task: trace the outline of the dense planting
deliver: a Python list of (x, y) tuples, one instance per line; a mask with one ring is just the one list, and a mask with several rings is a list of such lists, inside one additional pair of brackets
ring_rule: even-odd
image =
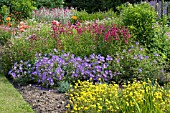
[(71, 90), (69, 94), (70, 98), (70, 102), (67, 106), (69, 112), (90, 113), (88, 112), (105, 113), (116, 113), (123, 112), (134, 113), (132, 112), (139, 113), (146, 113), (150, 112), (159, 113), (169, 113), (170, 111), (170, 91), (168, 91), (161, 87), (156, 83), (153, 86), (150, 80), (149, 83), (143, 82), (135, 81), (131, 84), (125, 85), (123, 85), (121, 89), (118, 84), (112, 83), (114, 84), (98, 83), (94, 84), (88, 81), (80, 82), (80, 81), (74, 86), (74, 90)]
[(45, 86), (57, 86), (57, 82), (60, 81), (67, 81), (71, 83), (78, 80), (87, 80), (91, 78), (92, 78), (92, 80), (96, 82), (100, 79), (104, 80), (106, 82), (110, 82), (114, 81), (120, 84), (121, 83), (129, 81), (127, 80), (132, 80), (135, 78), (138, 80), (144, 80), (147, 78), (151, 78), (149, 79), (153, 80), (157, 79), (163, 82), (167, 81), (162, 78), (166, 78), (165, 63), (161, 61), (159, 55), (155, 53), (153, 56), (145, 56), (145, 50), (138, 45), (138, 42), (136, 42), (136, 45), (131, 47), (127, 50), (123, 50), (121, 53), (117, 53), (115, 57), (112, 57), (108, 55), (106, 57), (99, 55), (92, 54), (88, 57), (85, 56), (84, 58), (77, 57), (73, 54), (67, 53), (61, 53), (56, 50), (55, 49), (53, 53), (49, 54), (41, 55), (43, 54), (36, 54), (36, 56), (35, 63), (31, 63), (31, 61), (27, 61), (27, 62), (20, 61), (20, 63), (15, 63), (12, 70), (10, 70), (9, 74), (12, 75), (15, 80), (23, 80), (28, 81), (27, 82), (32, 80), (37, 83), (39, 83)]
[[(3, 5), (1, 13), (0, 20), (3, 16), (3, 25), (0, 29), (1, 34), (0, 37), (0, 41), (3, 45), (0, 66), (4, 73), (8, 73), (7, 77), (12, 78), (15, 83), (22, 84), (35, 84), (41, 87), (44, 87), (56, 89), (62, 93), (67, 92), (70, 101), (67, 107), (68, 112), (86, 112), (119, 113), (124, 112), (133, 113), (131, 112), (144, 113), (152, 112), (159, 113), (166, 113), (170, 112), (170, 93), (168, 87), (167, 87), (170, 80), (170, 61), (170, 39), (165, 35), (168, 29), (166, 16), (159, 18), (154, 8), (147, 3), (133, 4), (126, 3), (118, 7), (119, 12), (114, 12), (112, 9), (104, 12), (97, 12), (89, 14), (85, 11), (79, 11), (76, 9), (70, 8), (55, 8), (54, 5), (63, 5), (63, 0), (54, 1), (50, 0), (52, 4), (49, 9), (48, 7), (42, 4), (49, 4), (47, 2), (40, 0), (36, 4), (39, 9), (33, 11), (34, 7), (30, 6), (27, 10), (23, 8), (24, 12), (28, 10), (32, 13), (27, 16), (27, 13), (23, 16), (26, 20), (19, 21), (22, 17), (17, 22), (15, 17), (9, 15), (9, 7)], [(22, 3), (12, 7), (20, 7), (27, 4)], [(91, 10), (97, 11), (97, 7)], [(29, 17), (33, 17), (30, 19), (24, 17)], [(112, 6), (117, 4), (109, 4)], [(110, 3), (109, 0), (106, 4)]]

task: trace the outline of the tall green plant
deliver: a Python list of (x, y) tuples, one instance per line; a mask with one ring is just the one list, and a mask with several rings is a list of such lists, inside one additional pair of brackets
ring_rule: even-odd
[[(13, 15), (18, 21), (18, 19), (27, 18), (29, 17), (29, 19), (32, 15), (33, 10), (34, 10), (36, 9), (35, 4), (36, 3), (31, 0), (3, 0), (1, 1), (0, 2), (0, 7), (4, 7), (5, 6), (9, 8), (9, 12), (11, 15), (11, 16)], [(4, 14), (1, 15), (4, 16)], [(2, 14), (2, 11), (1, 12)]]
[(166, 32), (165, 25), (167, 21), (166, 21), (167, 19), (166, 18), (162, 18), (162, 19), (158, 21), (156, 12), (155, 12), (153, 7), (149, 6), (151, 5), (144, 2), (140, 4), (133, 4), (135, 5), (130, 4), (126, 5), (121, 5), (123, 6), (119, 7), (120, 13), (120, 17), (125, 26), (128, 26), (131, 32), (135, 35), (134, 40), (139, 41), (140, 43), (148, 48), (149, 52), (157, 52), (161, 54), (164, 54), (167, 58), (168, 52), (166, 51), (170, 50), (168, 48), (170, 47), (168, 43), (170, 40), (168, 39), (167, 38), (165, 34)]

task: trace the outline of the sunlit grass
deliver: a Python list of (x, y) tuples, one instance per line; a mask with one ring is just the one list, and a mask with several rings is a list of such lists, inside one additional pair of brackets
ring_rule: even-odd
[(34, 112), (27, 102), (25, 102), (23, 98), (20, 94), (10, 83), (6, 78), (4, 75), (0, 74), (0, 113), (34, 113)]

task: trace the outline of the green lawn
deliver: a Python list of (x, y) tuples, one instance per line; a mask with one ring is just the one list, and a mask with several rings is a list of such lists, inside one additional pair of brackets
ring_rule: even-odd
[(27, 102), (25, 102), (25, 101), (18, 91), (14, 88), (6, 78), (4, 75), (0, 74), (0, 113), (34, 113), (34, 112)]

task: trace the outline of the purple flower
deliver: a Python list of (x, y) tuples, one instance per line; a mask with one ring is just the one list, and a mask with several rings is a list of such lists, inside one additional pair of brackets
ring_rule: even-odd
[(142, 68), (141, 68), (137, 71), (142, 72)]
[(33, 74), (31, 75), (37, 75), (37, 72), (35, 71), (31, 73)]
[(156, 56), (156, 57), (160, 55), (156, 53), (153, 55)]
[(139, 42), (136, 42), (136, 45), (139, 45)]
[(8, 73), (9, 76), (12, 72), (14, 70), (12, 69), (11, 69)]
[(101, 71), (101, 66), (95, 66), (95, 70), (96, 68), (97, 72), (101, 72), (102, 70)]
[(78, 75), (78, 74), (74, 72), (72, 73), (72, 77), (76, 77), (77, 79)]
[(104, 62), (105, 62), (105, 58), (99, 54), (97, 57), (98, 60)]
[(94, 76), (94, 75), (90, 73), (89, 76), (91, 78), (95, 77)]
[(134, 55), (134, 59), (137, 59), (137, 57), (138, 56)]
[(59, 75), (62, 71), (61, 67), (59, 67), (55, 70), (55, 74), (56, 73)]
[(106, 70), (104, 71), (107, 76), (109, 73), (109, 72), (110, 71)]
[(11, 73), (12, 77), (15, 78), (16, 78), (16, 73), (12, 72), (14, 73)]
[(43, 73), (42, 78), (42, 82), (44, 82), (47, 76), (45, 75), (48, 73), (44, 72)]
[(145, 56), (146, 59), (150, 58), (148, 57), (150, 56)]
[(26, 65), (29, 67), (31, 67), (31, 64)]
[(103, 69), (107, 68), (108, 64), (104, 63), (103, 65), (102, 63), (102, 68), (105, 68)]
[(164, 73), (164, 69), (161, 69), (161, 72)]
[(141, 60), (143, 60), (143, 56), (139, 54), (138, 53), (138, 58)]
[(91, 59), (95, 59), (95, 54), (91, 54), (90, 57)]
[(106, 61), (112, 61), (113, 59), (111, 56), (107, 55)]
[(84, 57), (84, 60), (87, 62), (91, 61), (86, 57)]

